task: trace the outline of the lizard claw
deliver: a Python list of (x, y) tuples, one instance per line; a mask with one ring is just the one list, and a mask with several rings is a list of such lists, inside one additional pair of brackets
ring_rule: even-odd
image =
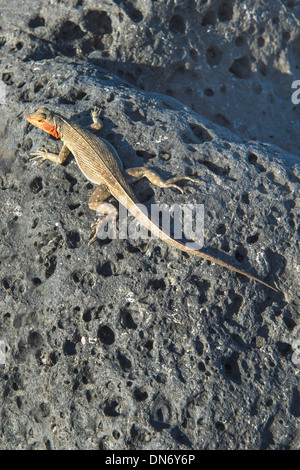
[(184, 190), (180, 187), (174, 184), (170, 184), (166, 186), (169, 188), (171, 188), (169, 187), (175, 188), (181, 192), (181, 194), (184, 194)]
[(47, 160), (47, 156), (48, 152), (44, 150), (42, 150), (32, 153), (29, 154), (33, 156), (33, 157), (29, 159), (29, 161), (40, 160), (37, 164), (38, 165), (40, 165), (43, 161)]
[(95, 228), (90, 232), (89, 237), (90, 238), (91, 238), (88, 243), (88, 247), (89, 246), (96, 240), (97, 236), (97, 231)]
[(198, 182), (199, 184), (199, 179), (188, 177), (187, 176), (182, 179), (187, 180), (188, 180), (192, 182), (197, 183)]
[(96, 117), (100, 116), (100, 113), (101, 115), (102, 110), (96, 106), (95, 105), (91, 112), (91, 115)]
[(117, 211), (115, 207), (110, 205), (110, 204), (103, 203), (101, 205), (102, 207), (102, 211), (105, 211), (105, 213), (99, 217), (97, 221), (91, 224), (92, 229), (89, 235), (89, 239), (88, 246), (89, 246), (98, 238), (102, 239), (102, 235), (105, 229), (106, 224), (115, 219)]
[(167, 180), (165, 182), (166, 185), (163, 187), (167, 187), (170, 188), (170, 187), (178, 189), (182, 194), (184, 194), (184, 190), (180, 187), (175, 184), (174, 183), (178, 181), (187, 180), (195, 183), (199, 181), (194, 178), (188, 177), (189, 176), (184, 176), (182, 177), (174, 177)]
[(90, 127), (93, 129), (98, 130), (102, 128), (102, 124), (99, 119), (99, 117), (101, 113), (101, 109), (95, 106), (91, 112), (91, 116), (92, 116), (93, 123)]
[(99, 224), (103, 218), (104, 217), (101, 217), (95, 222), (91, 224), (91, 228), (92, 228), (91, 232), (89, 234), (89, 239), (88, 246), (89, 246), (96, 240), (97, 236), (98, 228)]

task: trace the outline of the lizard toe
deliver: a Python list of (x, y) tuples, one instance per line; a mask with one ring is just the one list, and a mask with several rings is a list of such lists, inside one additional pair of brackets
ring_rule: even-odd
[(173, 188), (177, 189), (182, 193), (180, 194), (184, 194), (184, 190), (178, 186), (174, 184), (169, 184), (165, 186), (168, 188)]
[(95, 227), (90, 233), (89, 235), (89, 239), (90, 239), (88, 243), (88, 247), (89, 246), (96, 240), (97, 236), (97, 231)]

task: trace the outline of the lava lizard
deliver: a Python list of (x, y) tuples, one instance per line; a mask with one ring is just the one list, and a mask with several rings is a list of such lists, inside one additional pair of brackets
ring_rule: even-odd
[[(28, 115), (26, 119), (35, 126), (42, 129), (63, 142), (63, 147), (58, 155), (42, 150), (32, 154), (34, 159), (39, 159), (39, 163), (48, 160), (56, 163), (63, 164), (70, 152), (73, 154), (80, 169), (87, 179), (97, 186), (88, 201), (89, 208), (93, 210), (98, 211), (105, 200), (111, 195), (121, 203), (136, 218), (138, 222), (149, 230), (153, 234), (173, 247), (187, 253), (192, 256), (203, 258), (249, 278), (275, 291), (279, 290), (260, 279), (203, 251), (193, 249), (174, 239), (166, 234), (144, 214), (138, 206), (138, 201), (129, 185), (128, 178), (139, 179), (145, 177), (152, 183), (162, 188), (176, 188), (182, 192), (181, 188), (175, 184), (181, 180), (194, 180), (188, 177), (174, 177), (164, 181), (153, 171), (145, 167), (139, 167), (131, 169), (123, 170), (121, 161), (114, 147), (105, 139), (97, 137), (91, 132), (46, 108), (42, 107), (33, 113)], [(102, 125), (98, 119), (99, 111), (96, 107), (92, 112), (93, 124), (90, 126), (94, 129), (101, 129)], [(90, 234), (90, 245), (97, 237), (98, 224), (100, 220), (92, 225), (93, 229)]]

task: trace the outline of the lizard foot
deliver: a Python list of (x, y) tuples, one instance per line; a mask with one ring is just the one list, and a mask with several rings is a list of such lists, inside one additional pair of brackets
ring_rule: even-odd
[(44, 161), (48, 159), (47, 154), (48, 156), (49, 152), (44, 150), (42, 150), (32, 153), (29, 154), (32, 155), (32, 158), (30, 158), (30, 161), (39, 160), (37, 164), (38, 165), (39, 165)]
[(101, 239), (112, 238), (116, 238), (116, 221), (118, 213), (116, 207), (111, 204), (102, 202), (98, 207), (97, 212), (102, 214), (97, 221), (91, 224), (92, 229), (89, 235), (89, 239), (88, 246), (90, 246), (97, 238)]
[(95, 118), (99, 117), (102, 111), (101, 109), (96, 106), (92, 109), (91, 114), (93, 118)]
[(30, 161), (39, 160), (37, 164), (38, 165), (47, 160), (49, 160), (56, 163), (61, 163), (60, 156), (53, 153), (49, 152), (46, 150), (42, 150), (32, 153), (29, 154), (33, 156), (34, 157), (30, 158)]
[(101, 113), (101, 109), (95, 106), (91, 112), (91, 116), (92, 116), (93, 123), (90, 127), (93, 129), (98, 130), (102, 128), (102, 125), (99, 119)]
[(98, 234), (100, 230), (104, 224), (101, 223), (105, 217), (106, 216), (101, 216), (97, 221), (91, 224), (91, 228), (92, 228), (91, 232), (89, 234), (89, 239), (88, 246), (89, 246), (98, 238), (99, 238)]
[(93, 227), (90, 233), (89, 234), (89, 239), (88, 246), (89, 246), (96, 240), (97, 236), (97, 229), (98, 221), (96, 222), (92, 224), (91, 223), (91, 227)]
[(183, 180), (187, 180), (195, 183), (200, 181), (197, 180), (197, 179), (185, 176), (183, 177), (174, 177), (169, 179), (165, 181), (165, 187), (168, 188), (175, 188), (179, 190), (182, 194), (184, 194), (184, 190), (180, 187), (179, 186), (174, 184), (175, 182)]

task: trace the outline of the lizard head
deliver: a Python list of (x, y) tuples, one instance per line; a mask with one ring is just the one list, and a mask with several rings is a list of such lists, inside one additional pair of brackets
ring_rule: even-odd
[(29, 122), (35, 126), (40, 128), (49, 133), (58, 139), (60, 138), (55, 120), (55, 116), (53, 112), (44, 107), (42, 107), (33, 113), (29, 114), (26, 118)]

